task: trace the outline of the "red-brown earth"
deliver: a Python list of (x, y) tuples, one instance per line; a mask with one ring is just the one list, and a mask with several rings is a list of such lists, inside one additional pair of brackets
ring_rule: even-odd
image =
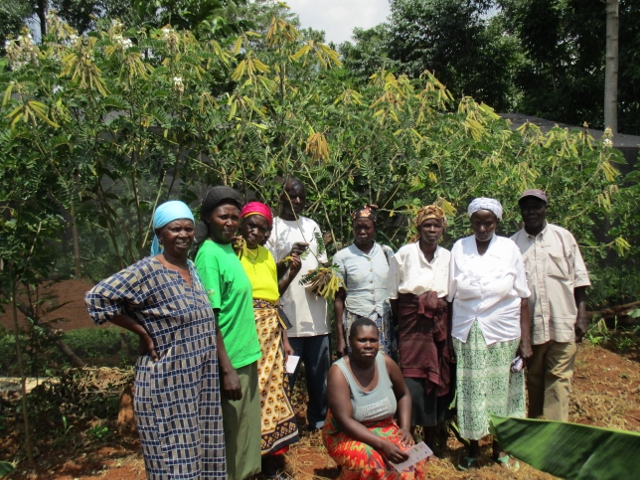
[[(83, 480), (136, 480), (145, 478), (144, 466), (139, 450), (139, 442), (135, 436), (116, 434), (115, 419), (107, 422), (91, 421), (69, 427), (67, 442), (49, 442), (43, 445), (38, 444), (36, 469), (26, 469), (20, 464), (17, 471), (9, 477), (18, 480), (28, 479)], [(584, 344), (579, 347), (571, 406), (570, 420), (579, 423), (640, 432), (640, 370), (637, 362), (596, 346)], [(308, 433), (305, 428), (305, 394), (299, 387), (294, 394), (294, 401), (303, 437), (286, 456), (286, 472), (291, 479), (336, 479), (340, 471), (326, 452), (319, 433)], [(445, 479), (552, 479), (552, 477), (525, 465), (516, 473), (506, 471), (489, 460), (490, 448), (488, 444), (484, 445), (485, 458), (480, 469), (467, 473), (458, 471), (455, 466), (463, 452), (462, 444), (451, 434), (447, 442), (447, 451), (438, 462), (430, 462), (429, 478)], [(92, 286), (89, 282), (81, 280), (70, 280), (52, 285), (52, 290), (58, 297), (58, 301), (66, 304), (54, 312), (51, 318), (66, 318), (64, 322), (57, 322), (55, 326), (67, 330), (92, 326), (83, 305), (83, 294)], [(13, 461), (24, 455), (18, 420), (4, 419), (0, 428), (0, 460)], [(6, 314), (0, 318), (1, 325), (11, 328), (12, 318)], [(95, 432), (102, 426), (111, 433), (96, 439)]]

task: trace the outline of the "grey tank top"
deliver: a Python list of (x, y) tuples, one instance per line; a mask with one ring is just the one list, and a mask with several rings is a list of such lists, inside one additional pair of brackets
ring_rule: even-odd
[(397, 408), (397, 401), (393, 389), (392, 383), (387, 370), (383, 354), (379, 352), (376, 357), (375, 361), (378, 372), (378, 384), (374, 389), (368, 392), (363, 391), (358, 385), (343, 357), (334, 363), (340, 368), (349, 385), (353, 410), (353, 417), (357, 422), (370, 421), (377, 421), (394, 415)]

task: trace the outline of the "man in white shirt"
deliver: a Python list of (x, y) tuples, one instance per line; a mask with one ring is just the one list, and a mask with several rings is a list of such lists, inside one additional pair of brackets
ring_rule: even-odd
[(546, 222), (547, 198), (543, 191), (535, 189), (524, 191), (519, 201), (524, 227), (511, 238), (518, 246), (523, 256), (529, 286), (532, 292), (529, 302), (531, 312), (532, 340), (533, 355), (529, 362), (527, 378), (529, 397), (529, 417), (534, 418), (541, 415), (550, 420), (568, 421), (569, 398), (577, 349), (576, 342), (580, 342), (587, 329), (585, 289), (590, 285), (588, 273), (576, 241), (571, 233), (563, 228)]
[[(327, 314), (327, 304), (324, 298), (316, 296), (299, 283), (301, 277), (321, 264), (328, 262), (326, 252), (318, 253), (317, 237), (322, 237), (321, 231), (316, 222), (302, 215), (306, 201), (306, 191), (304, 186), (298, 179), (290, 178), (285, 184), (281, 200), (281, 213), (274, 220), (271, 234), (265, 246), (271, 251), (277, 264), (279, 277), (284, 271), (286, 257), (296, 253), (302, 258), (302, 267), (280, 299), (283, 310), (293, 325), (287, 332), (290, 344), (305, 366), (306, 381), (309, 398), (307, 418), (310, 429), (315, 430), (323, 426), (327, 411), (326, 384), (327, 376), (330, 366), (330, 326)], [(291, 377), (291, 388), (295, 383), (297, 373)]]

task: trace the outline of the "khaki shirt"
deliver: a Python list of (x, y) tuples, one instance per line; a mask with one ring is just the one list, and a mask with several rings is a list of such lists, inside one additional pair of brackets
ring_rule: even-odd
[(532, 344), (537, 345), (552, 341), (564, 343), (575, 341), (575, 325), (578, 313), (573, 289), (590, 285), (588, 273), (576, 241), (572, 234), (564, 228), (547, 223), (542, 231), (536, 236), (529, 235), (523, 228), (510, 238), (518, 245), (523, 256), (528, 284), (533, 294), (529, 299), (532, 323)]

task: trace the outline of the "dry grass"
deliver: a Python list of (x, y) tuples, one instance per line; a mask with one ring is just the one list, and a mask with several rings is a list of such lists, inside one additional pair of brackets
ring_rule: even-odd
[[(582, 344), (578, 354), (570, 414), (570, 421), (580, 423), (640, 432), (640, 371), (638, 363), (598, 347)], [(66, 480), (78, 478), (89, 480), (138, 480), (144, 478), (144, 468), (137, 441), (130, 437), (112, 436), (108, 442), (85, 442), (79, 426), (73, 429), (66, 448), (41, 453), (39, 473), (25, 472), (12, 477), (16, 479), (39, 478)], [(305, 425), (306, 397), (302, 378), (294, 390), (293, 401), (301, 432), (300, 442), (292, 446), (285, 459), (285, 473), (291, 479), (309, 480), (314, 479), (336, 479), (340, 470), (327, 453), (319, 431), (308, 432)], [(508, 471), (491, 460), (491, 446), (488, 439), (481, 443), (482, 451), (478, 469), (470, 472), (458, 471), (457, 466), (464, 453), (463, 445), (451, 434), (447, 439), (447, 447), (439, 462), (429, 462), (428, 478), (445, 480), (470, 479), (487, 480), (504, 479), (527, 480), (551, 480), (555, 478), (523, 464), (518, 472)], [(75, 401), (87, 402), (86, 392), (110, 390), (115, 385), (119, 385), (130, 372), (119, 372), (113, 369), (96, 369), (80, 384), (82, 393)], [(0, 447), (0, 458), (12, 460), (16, 455), (16, 449), (20, 443), (19, 429), (10, 428)]]
[[(574, 387), (570, 409), (570, 420), (579, 423), (640, 432), (640, 370), (637, 362), (620, 356), (602, 348), (581, 344), (576, 363)], [(537, 470), (521, 462), (521, 469), (517, 472), (508, 471), (491, 460), (491, 446), (488, 439), (481, 443), (482, 451), (478, 469), (468, 472), (459, 471), (457, 466), (464, 453), (463, 445), (451, 434), (447, 440), (447, 449), (438, 462), (429, 462), (428, 478), (447, 480), (469, 479), (488, 480), (503, 479), (526, 480), (551, 480), (555, 477)], [(304, 480), (319, 479), (336, 479), (339, 474), (339, 468), (326, 452), (319, 432), (311, 433), (303, 432), (301, 441), (292, 447), (286, 457), (286, 472), (291, 478)], [(293, 398), (300, 424), (304, 424), (306, 398), (302, 383), (298, 382)]]
[[(447, 453), (437, 462), (429, 462), (428, 478), (448, 480), (479, 479), (489, 480), (502, 479), (527, 480), (551, 480), (555, 477), (536, 470), (522, 462), (519, 472), (510, 472), (494, 462), (490, 459), (491, 449), (489, 442), (484, 442), (482, 450), (483, 455), (480, 461), (480, 468), (469, 472), (462, 472), (457, 469), (458, 460), (463, 454), (463, 447), (452, 434), (447, 441)], [(286, 457), (286, 473), (290, 478), (300, 480), (320, 480), (336, 479), (340, 471), (336, 464), (328, 455), (322, 443), (320, 432), (305, 433), (298, 444), (294, 445)]]

